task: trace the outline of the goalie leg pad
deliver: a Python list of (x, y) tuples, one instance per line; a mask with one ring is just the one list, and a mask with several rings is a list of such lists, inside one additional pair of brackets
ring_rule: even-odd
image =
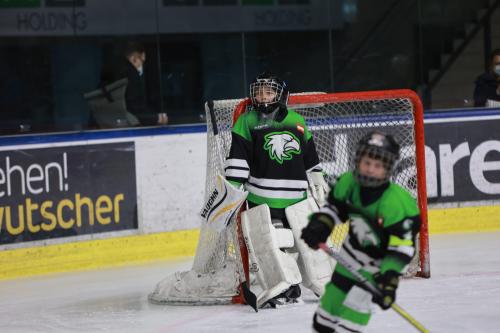
[(282, 251), (281, 248), (288, 248), (293, 246), (294, 240), (292, 232), (288, 229), (277, 229), (272, 225), (269, 207), (265, 204), (245, 211), (241, 214), (242, 230), (248, 250), (250, 265), (250, 269), (254, 271), (258, 281), (263, 290), (258, 296), (257, 304), (259, 308), (270, 299), (280, 294), (293, 285), (299, 284), (301, 280), (300, 272), (296, 262), (292, 257)]
[(323, 294), (326, 283), (329, 282), (335, 266), (335, 261), (322, 251), (312, 249), (300, 238), (302, 229), (308, 224), (308, 216), (319, 209), (314, 199), (309, 198), (286, 208), (285, 212), (293, 234), (296, 248), (299, 254), (298, 264), (302, 277), (304, 286), (312, 291), (319, 296)]

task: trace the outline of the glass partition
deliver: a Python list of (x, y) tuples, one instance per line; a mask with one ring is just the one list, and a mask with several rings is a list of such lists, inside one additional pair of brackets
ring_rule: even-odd
[[(0, 2), (0, 135), (83, 130), (132, 126), (154, 126), (162, 124), (160, 114), (168, 114), (168, 124), (203, 123), (203, 103), (209, 99), (241, 98), (247, 95), (249, 82), (260, 72), (271, 71), (288, 81), (291, 91), (354, 91), (380, 89), (409, 88), (430, 94), (439, 74), (447, 69), (443, 56), (457, 53), (457, 41), (467, 40), (471, 25), (484, 24), (477, 19), (492, 3), (487, 1), (464, 0), (280, 0), (134, 0), (123, 2), (91, 0), (14, 0)], [(131, 44), (140, 47), (139, 66), (128, 57)]]

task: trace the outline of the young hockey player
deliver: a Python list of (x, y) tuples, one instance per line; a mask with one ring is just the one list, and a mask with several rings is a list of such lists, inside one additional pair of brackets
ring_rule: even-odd
[[(293, 237), (285, 212), (286, 208), (307, 198), (308, 185), (314, 198), (318, 201), (324, 201), (329, 187), (324, 180), (313, 138), (302, 116), (287, 107), (289, 92), (286, 83), (275, 76), (265, 73), (258, 76), (250, 85), (251, 108), (241, 115), (233, 126), (231, 150), (225, 164), (225, 175), (227, 180), (237, 187), (243, 185), (248, 192), (247, 200), (250, 210), (242, 217), (243, 223), (247, 217), (249, 221), (243, 228), (250, 254), (251, 264), (258, 268), (257, 280), (265, 292), (259, 298), (259, 307), (271, 299), (279, 299), (289, 301), (297, 298), (302, 294), (298, 285), (301, 281), (296, 262), (275, 250), (293, 247)], [(282, 267), (283, 274), (275, 275), (273, 267)], [(261, 223), (262, 227), (258, 230), (250, 230)], [(269, 241), (264, 239), (276, 240), (276, 244)], [(265, 234), (255, 234), (265, 230)]]
[(301, 238), (312, 248), (317, 249), (320, 244), (326, 241), (336, 223), (350, 221), (349, 232), (343, 244), (340, 255), (353, 265), (382, 292), (382, 296), (372, 300), (371, 294), (357, 286), (355, 277), (342, 265), (337, 264), (331, 279), (327, 284), (319, 306), (313, 318), (313, 329), (318, 332), (363, 332), (371, 316), (371, 301), (375, 302), (384, 310), (389, 308), (394, 301), (399, 280), (415, 253), (415, 240), (420, 224), (420, 217), (416, 202), (408, 192), (399, 186), (389, 181), (395, 163), (399, 156), (399, 146), (392, 136), (378, 131), (368, 133), (359, 143), (355, 155), (355, 170), (341, 175), (328, 196), (328, 203), (318, 212), (311, 215), (307, 227), (303, 229)]

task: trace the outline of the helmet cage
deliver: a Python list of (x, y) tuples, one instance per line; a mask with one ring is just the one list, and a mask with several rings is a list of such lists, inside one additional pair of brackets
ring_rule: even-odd
[[(360, 144), (356, 152), (355, 157), (355, 167), (354, 174), (356, 178), (361, 185), (365, 187), (377, 187), (389, 181), (394, 169), (395, 163), (398, 159), (398, 155), (392, 152), (387, 150), (380, 147), (375, 146), (366, 144)], [(382, 161), (384, 167), (386, 171), (385, 176), (381, 178), (378, 178), (361, 174), (359, 168), (361, 160), (363, 156)]]
[[(288, 91), (285, 83), (273, 77), (263, 78), (258, 78), (254, 82), (250, 84), (250, 97), (253, 107), (258, 111), (263, 113), (268, 114), (276, 110), (280, 106), (286, 106), (288, 99)], [(257, 100), (259, 94), (270, 90), (275, 93), (274, 97), (271, 100), (263, 102)]]

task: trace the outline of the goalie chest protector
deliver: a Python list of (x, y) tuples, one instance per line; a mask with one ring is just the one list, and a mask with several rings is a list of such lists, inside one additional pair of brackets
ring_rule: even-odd
[(249, 168), (249, 177), (240, 177), (244, 174), (240, 173), (238, 178), (227, 172), (232, 166), (226, 168), (227, 179), (233, 182), (244, 183), (248, 181), (247, 188), (250, 193), (247, 199), (258, 204), (266, 203), (272, 208), (282, 208), (306, 198), (307, 182), (306, 170), (319, 169), (319, 161), (312, 136), (308, 129), (302, 116), (292, 110), (286, 110), (278, 114), (275, 120), (264, 119), (256, 110), (250, 110), (240, 116), (232, 130), (232, 142), (229, 159), (245, 161)]

